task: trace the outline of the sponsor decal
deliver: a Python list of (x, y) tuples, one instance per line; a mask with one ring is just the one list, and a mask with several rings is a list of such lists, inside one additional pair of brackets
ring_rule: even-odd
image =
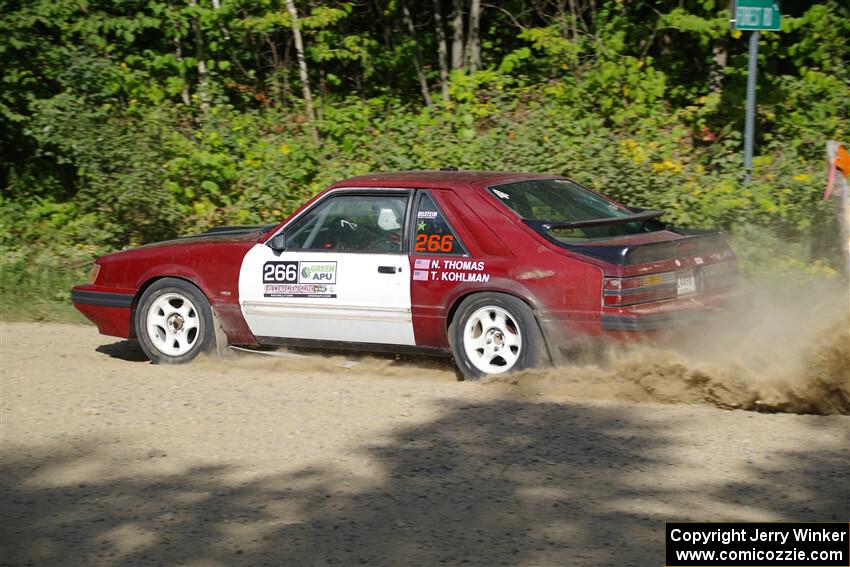
[(419, 211), (417, 214), (417, 218), (434, 219), (435, 219), (438, 215), (437, 211)]
[(491, 274), (483, 273), (486, 267), (484, 261), (457, 260), (440, 260), (416, 259), (414, 265), (413, 280), (418, 281), (472, 282), (485, 283), (489, 281)]
[(265, 297), (280, 297), (337, 298), (335, 291), (337, 262), (333, 261), (328, 262), (304, 261), (272, 261), (264, 263), (262, 271), (262, 280)]
[(307, 262), (301, 261), (299, 275), (300, 273), (299, 283), (317, 283), (336, 284), (336, 272), (337, 262)]
[(263, 283), (296, 283), (298, 280), (298, 262), (292, 261), (273, 261), (271, 262), (266, 262), (263, 267), (262, 278)]
[(454, 236), (450, 234), (417, 234), (414, 249), (417, 252), (450, 253), (454, 252)]
[(336, 298), (334, 286), (319, 284), (264, 284), (264, 296), (269, 297), (290, 298), (294, 297), (311, 298)]

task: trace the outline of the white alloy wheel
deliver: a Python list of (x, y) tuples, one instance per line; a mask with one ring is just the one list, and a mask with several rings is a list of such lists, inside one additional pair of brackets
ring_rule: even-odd
[(462, 338), (464, 351), (469, 360), (475, 368), (486, 374), (498, 374), (510, 371), (516, 364), (521, 354), (523, 338), (520, 326), (509, 312), (501, 307), (488, 305), (480, 308), (473, 312), (467, 319), (464, 326)]
[(171, 292), (160, 296), (153, 301), (147, 312), (146, 323), (146, 330), (148, 337), (155, 348), (164, 354), (170, 356), (180, 356), (188, 353), (199, 339), (200, 324), (198, 310), (191, 300), (183, 294)]

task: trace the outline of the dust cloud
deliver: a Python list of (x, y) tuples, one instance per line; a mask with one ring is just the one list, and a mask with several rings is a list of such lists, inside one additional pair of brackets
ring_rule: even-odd
[(719, 317), (709, 326), (683, 329), (682, 335), (651, 344), (617, 345), (597, 354), (592, 363), (570, 363), (553, 368), (537, 369), (488, 380), (522, 397), (620, 400), (635, 402), (706, 404), (721, 408), (773, 412), (850, 415), (850, 309), (846, 285), (839, 281), (815, 281), (782, 284), (762, 281), (748, 284), (748, 301), (739, 311)]
[[(482, 380), (481, 387), (499, 389), (504, 395), (544, 401), (573, 400), (600, 400), (676, 404), (695, 404), (752, 411), (850, 415), (850, 298), (845, 284), (837, 280), (800, 283), (755, 282), (749, 285), (746, 308), (718, 317), (710, 326), (686, 327), (683, 335), (653, 344), (615, 344), (578, 358), (570, 358), (558, 366), (531, 370)], [(329, 374), (366, 379), (385, 377), (447, 382), (458, 377), (451, 359), (385, 355), (365, 355), (282, 349), (268, 352), (238, 353), (223, 366), (213, 357), (195, 363), (232, 373)]]

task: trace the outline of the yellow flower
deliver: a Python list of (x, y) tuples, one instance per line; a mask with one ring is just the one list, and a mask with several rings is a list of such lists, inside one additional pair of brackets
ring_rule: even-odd
[(279, 153), (282, 155), (286, 155), (292, 152), (292, 148), (286, 144), (281, 144), (278, 148)]
[(657, 172), (666, 171), (671, 171), (677, 173), (681, 172), (683, 168), (683, 165), (679, 163), (671, 161), (670, 159), (665, 159), (664, 161), (659, 163), (657, 162), (651, 164), (652, 169)]
[(811, 178), (808, 174), (802, 173), (804, 174), (799, 174), (793, 177), (794, 180), (800, 182), (807, 182), (811, 180)]

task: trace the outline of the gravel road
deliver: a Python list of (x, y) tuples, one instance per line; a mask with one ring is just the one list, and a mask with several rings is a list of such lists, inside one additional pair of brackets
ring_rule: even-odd
[(506, 383), (457, 382), (449, 361), (296, 354), (280, 358), (251, 354), (225, 360), (207, 359), (179, 367), (150, 365), (133, 343), (101, 336), (90, 326), (7, 322), (0, 325), (2, 475), (0, 479), (0, 565), (597, 565), (663, 565), (665, 521), (850, 521), (850, 415), (821, 416), (719, 409), (691, 399), (663, 404), (618, 396), (582, 397), (573, 389), (520, 388)]

